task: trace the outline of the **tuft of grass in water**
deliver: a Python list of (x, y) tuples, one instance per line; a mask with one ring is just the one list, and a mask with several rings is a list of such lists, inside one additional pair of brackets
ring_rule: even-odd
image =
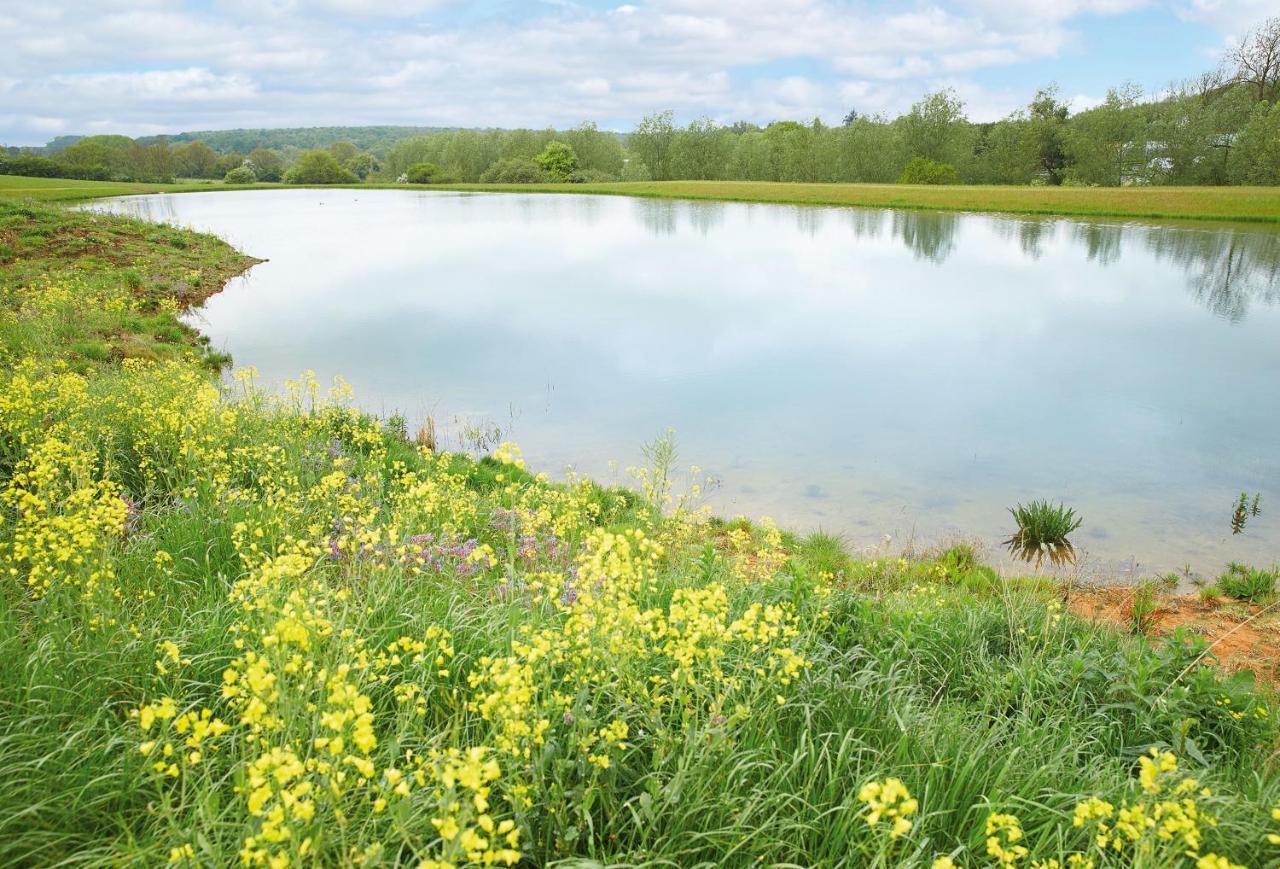
[(1074, 510), (1061, 504), (1054, 505), (1046, 501), (1033, 501), (1025, 505), (1019, 504), (1009, 510), (1018, 528), (1004, 543), (1013, 556), (1034, 564), (1038, 568), (1046, 557), (1055, 565), (1074, 563), (1076, 556), (1075, 549), (1068, 536), (1081, 526), (1083, 520), (1076, 516)]
[(1274, 568), (1267, 570), (1246, 565), (1231, 561), (1224, 573), (1217, 579), (1217, 589), (1223, 594), (1238, 600), (1256, 602), (1272, 597), (1276, 591), (1277, 581), (1280, 577), (1280, 572)]

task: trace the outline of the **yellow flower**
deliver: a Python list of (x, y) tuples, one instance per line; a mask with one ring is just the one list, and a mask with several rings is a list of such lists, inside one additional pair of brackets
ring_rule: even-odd
[(908, 819), (918, 811), (918, 804), (901, 780), (891, 777), (882, 782), (872, 781), (863, 785), (857, 797), (868, 806), (868, 812), (865, 819), (870, 827), (876, 827), (883, 818), (890, 821), (888, 833), (890, 839), (897, 839), (911, 830), (913, 823)]
[(986, 835), (986, 854), (993, 858), (997, 865), (1004, 867), (1013, 866), (1028, 854), (1028, 849), (1019, 843), (1024, 837), (1020, 822), (1015, 815), (1003, 813), (993, 813), (987, 819), (985, 827)]

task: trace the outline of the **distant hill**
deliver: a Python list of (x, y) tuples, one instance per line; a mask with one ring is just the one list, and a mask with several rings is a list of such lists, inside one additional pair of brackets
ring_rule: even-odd
[(174, 143), (201, 140), (219, 152), (232, 152), (247, 153), (258, 147), (280, 149), (292, 146), (301, 149), (325, 147), (339, 141), (350, 141), (362, 150), (376, 150), (410, 137), (459, 129), (454, 127), (379, 126), (339, 126), (331, 127), (241, 129), (185, 132), (174, 135), (139, 138), (139, 142), (145, 144), (165, 142)]
[[(199, 139), (221, 153), (247, 153), (258, 147), (280, 149), (292, 146), (301, 149), (325, 147), (337, 141), (350, 141), (362, 150), (376, 150), (410, 137), (434, 133), (456, 131), (459, 127), (388, 126), (352, 126), (215, 130), (182, 132), (176, 134), (139, 137), (136, 141), (144, 145), (163, 143), (176, 144)], [(77, 135), (63, 135), (50, 140), (43, 149), (46, 154), (58, 153), (85, 137)]]

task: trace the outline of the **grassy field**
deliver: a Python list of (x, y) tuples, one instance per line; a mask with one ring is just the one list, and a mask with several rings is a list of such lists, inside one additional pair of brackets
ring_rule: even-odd
[(915, 559), (853, 559), (834, 537), (709, 517), (667, 482), (681, 476), (668, 449), (656, 443), (633, 488), (603, 488), (583, 479), (557, 485), (529, 471), (511, 444), (484, 458), (432, 452), (430, 436), (350, 409), (348, 389), (303, 378), (280, 398), (261, 393), (248, 370), (220, 389), (197, 335), (161, 327), (249, 261), (212, 238), (117, 218), (0, 200), (0, 865), (416, 866), (1194, 866), (1277, 865), (1277, 706), (1247, 678), (1223, 676), (1200, 638), (1177, 631), (1158, 643), (1072, 615), (1067, 592), (1039, 578), (1001, 579), (962, 545)]
[[(1195, 187), (1064, 188), (995, 186), (936, 186), (694, 181), (671, 181), (597, 184), (445, 185), (426, 189), (592, 194), (663, 198), (835, 206), (881, 207), (1044, 215), (1245, 221), (1280, 223), (1280, 188)], [(281, 186), (268, 184), (233, 186), (209, 181), (170, 185), (40, 179), (0, 176), (0, 197), (71, 201), (138, 193), (267, 188)], [(363, 184), (361, 189), (424, 189), (421, 185)]]
[(474, 189), (536, 190), (542, 192), (610, 194), (641, 197), (836, 206), (853, 206), (1010, 213), (1017, 214), (1280, 222), (1280, 188), (1182, 187), (1077, 188), (993, 186), (942, 186), (700, 181), (669, 181), (579, 185), (476, 185)]
[(174, 184), (160, 184), (80, 180), (0, 175), (0, 199), (30, 199), (40, 201), (55, 201), (74, 202), (106, 197), (161, 192), (186, 192), (235, 189), (250, 189), (280, 185), (228, 185), (218, 181), (196, 181)]

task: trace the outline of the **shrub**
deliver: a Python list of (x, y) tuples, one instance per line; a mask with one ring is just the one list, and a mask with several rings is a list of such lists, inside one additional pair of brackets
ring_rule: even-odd
[(344, 184), (355, 183), (358, 179), (354, 174), (343, 168), (331, 154), (322, 150), (310, 150), (302, 153), (295, 164), (285, 174), (284, 179), (287, 184)]
[(593, 169), (579, 169), (571, 174), (567, 180), (571, 183), (604, 183), (618, 181), (617, 177), (605, 171)]
[(284, 162), (280, 155), (271, 149), (263, 148), (256, 148), (249, 155), (247, 162), (252, 166), (259, 181), (278, 182), (282, 180), (284, 169)]
[(925, 184), (929, 185), (952, 184), (958, 183), (958, 176), (956, 168), (949, 164), (939, 162), (920, 156), (915, 156), (904, 168), (897, 183), (908, 184)]
[(451, 173), (435, 164), (427, 162), (412, 164), (404, 174), (404, 181), (413, 184), (452, 183), (455, 179)]
[(246, 165), (242, 165), (227, 172), (224, 177), (225, 182), (231, 184), (248, 184), (256, 182), (257, 178), (256, 174), (250, 166)]
[(85, 180), (110, 180), (110, 171), (104, 165), (73, 165), (46, 157), (31, 155), (21, 155), (7, 159), (0, 159), (0, 175), (10, 175), (32, 177), (61, 178), (71, 178)]
[(570, 145), (557, 141), (549, 142), (542, 152), (533, 161), (551, 178), (558, 181), (568, 180), (578, 167), (578, 159), (576, 153)]
[(1279, 573), (1275, 568), (1268, 570), (1251, 567), (1232, 561), (1226, 571), (1218, 580), (1217, 587), (1224, 594), (1235, 599), (1250, 602), (1255, 602), (1269, 597), (1275, 593)]
[(549, 180), (546, 174), (531, 158), (514, 157), (497, 161), (489, 166), (480, 177), (480, 183), (535, 183)]
[(49, 158), (37, 156), (20, 156), (7, 160), (0, 160), (0, 174), (34, 177), (65, 177), (67, 167)]
[(1082, 526), (1082, 520), (1076, 517), (1073, 510), (1062, 505), (1052, 505), (1046, 501), (1033, 501), (1027, 505), (1020, 504), (1010, 510), (1018, 527), (1017, 531), (1004, 542), (1013, 556), (1028, 562), (1034, 561), (1037, 569), (1046, 556), (1054, 564), (1075, 563), (1075, 549), (1067, 536)]

